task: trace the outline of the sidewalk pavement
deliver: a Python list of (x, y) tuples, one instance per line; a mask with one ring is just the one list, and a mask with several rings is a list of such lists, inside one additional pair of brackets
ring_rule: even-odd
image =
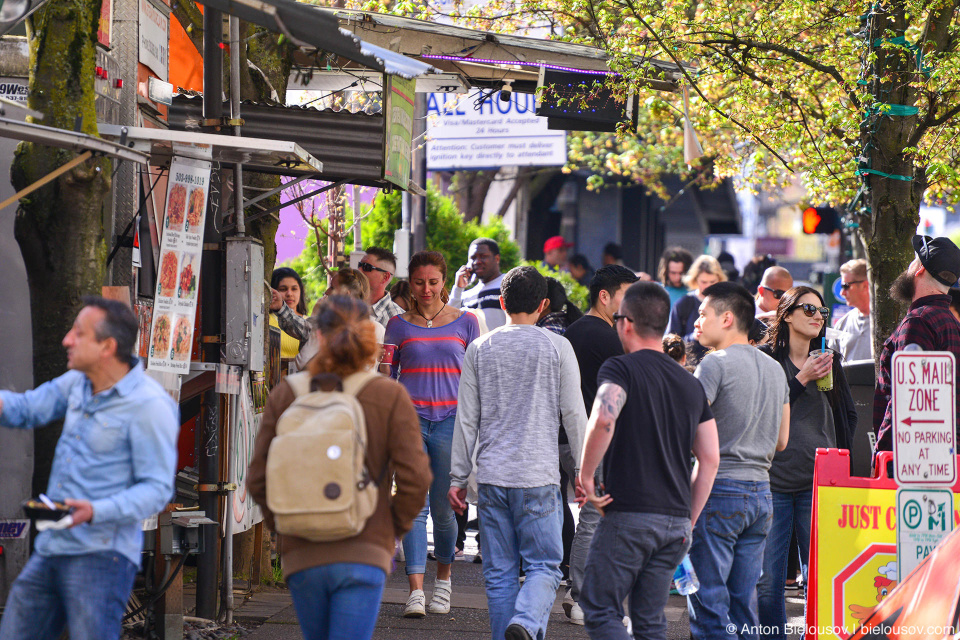
[[(449, 614), (442, 616), (429, 614), (423, 619), (405, 619), (400, 615), (407, 596), (407, 582), (400, 562), (397, 569), (387, 578), (381, 608), (374, 636), (375, 640), (487, 640), (490, 635), (485, 593), (482, 584), (482, 565), (465, 562), (454, 563), (452, 608)], [(252, 631), (243, 636), (244, 640), (302, 640), (289, 592), (282, 588), (270, 588), (259, 592), (238, 605), (234, 618)], [(586, 640), (588, 636), (584, 628), (568, 623), (560, 605), (564, 593), (561, 586), (550, 619), (546, 637), (564, 640)], [(670, 596), (666, 611), (668, 623), (668, 640), (686, 640), (690, 638), (686, 599), (680, 596)], [(803, 599), (787, 597), (787, 610), (790, 622), (796, 627), (803, 618)], [(428, 601), (434, 579), (436, 563), (428, 562), (425, 582)], [(790, 640), (800, 640), (798, 635)]]

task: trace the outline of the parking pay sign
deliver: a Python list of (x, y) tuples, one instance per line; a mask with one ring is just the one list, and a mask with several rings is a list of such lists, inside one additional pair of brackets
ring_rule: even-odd
[(951, 352), (933, 352), (912, 351), (895, 353), (892, 358), (893, 440), (895, 479), (898, 485), (930, 485), (953, 486), (956, 478), (956, 455), (955, 358)]
[(953, 506), (953, 495), (951, 489), (926, 489), (900, 488), (897, 492), (897, 549), (899, 580), (901, 581), (928, 556), (940, 541), (952, 532), (954, 523)]

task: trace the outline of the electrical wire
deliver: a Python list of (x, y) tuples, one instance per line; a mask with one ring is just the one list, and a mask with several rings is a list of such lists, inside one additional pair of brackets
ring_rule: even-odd
[(172, 584), (174, 580), (180, 572), (187, 558), (187, 554), (182, 554), (175, 570), (162, 588), (152, 594), (148, 588), (147, 592), (150, 596), (142, 605), (133, 611), (125, 615), (121, 621), (125, 621), (137, 615), (162, 597)]

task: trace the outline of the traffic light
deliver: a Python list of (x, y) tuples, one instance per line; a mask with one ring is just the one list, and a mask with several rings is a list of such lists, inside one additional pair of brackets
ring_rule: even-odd
[(831, 234), (835, 231), (841, 228), (839, 211), (831, 207), (809, 207), (803, 211), (802, 218), (802, 225), (804, 234)]

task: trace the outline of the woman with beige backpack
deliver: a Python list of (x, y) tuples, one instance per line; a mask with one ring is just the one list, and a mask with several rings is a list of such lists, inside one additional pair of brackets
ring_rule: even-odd
[[(420, 443), (418, 415), (405, 388), (394, 380), (367, 370), (378, 357), (379, 348), (367, 305), (356, 299), (335, 295), (322, 299), (311, 319), (317, 331), (319, 353), (310, 361), (307, 371), (287, 377), (270, 393), (248, 473), (248, 487), (253, 497), (263, 508), (266, 521), (280, 536), (281, 564), (304, 636), (308, 640), (331, 639), (356, 640), (372, 637), (397, 538), (402, 538), (423, 506), (431, 478), (428, 458)], [(391, 477), (395, 478), (396, 494), (391, 496)]]

